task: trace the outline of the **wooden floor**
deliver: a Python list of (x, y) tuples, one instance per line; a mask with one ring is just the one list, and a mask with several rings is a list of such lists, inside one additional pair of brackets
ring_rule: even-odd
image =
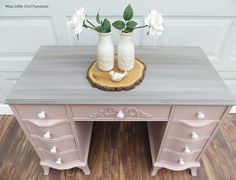
[(220, 131), (211, 144), (201, 161), (201, 167), (198, 171), (198, 177), (191, 177), (188, 170), (176, 172), (165, 169), (161, 169), (155, 177), (150, 177), (149, 172), (151, 165), (150, 151), (146, 123), (142, 122), (107, 122), (109, 123), (101, 122), (95, 123), (94, 126), (89, 159), (89, 163), (92, 171), (90, 176), (84, 176), (80, 170), (75, 168), (70, 170), (64, 171), (51, 170), (50, 176), (43, 176), (43, 172), (39, 164), (39, 159), (13, 116), (0, 116), (0, 180), (65, 180), (101, 180), (117, 180), (121, 179), (130, 180), (147, 180), (151, 179), (160, 180), (203, 180), (207, 179), (214, 180), (231, 180), (236, 179), (236, 115), (232, 115), (227, 117)]

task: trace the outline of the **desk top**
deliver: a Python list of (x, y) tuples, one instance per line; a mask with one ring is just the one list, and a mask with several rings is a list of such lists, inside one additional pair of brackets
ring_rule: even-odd
[(136, 47), (136, 57), (142, 60), (147, 66), (146, 74), (143, 82), (133, 90), (117, 92), (109, 92), (100, 90), (92, 87), (86, 78), (86, 73), (89, 66), (96, 56), (96, 47), (86, 46), (42, 46), (39, 50), (22, 75), (20, 79), (10, 93), (5, 102), (9, 104), (157, 104), (202, 105), (235, 105), (236, 101), (231, 94), (201, 49), (197, 47)]

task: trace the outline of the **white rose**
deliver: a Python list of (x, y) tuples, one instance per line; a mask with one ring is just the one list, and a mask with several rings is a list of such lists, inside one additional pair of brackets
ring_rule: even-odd
[(163, 30), (164, 30), (162, 23), (163, 23), (163, 18), (162, 16), (157, 10), (154, 9), (150, 10), (148, 15), (145, 19), (145, 25), (148, 25), (149, 29), (148, 35), (150, 33), (152, 35), (161, 35)]
[(76, 35), (82, 32), (83, 28), (83, 26), (86, 16), (84, 9), (84, 8), (81, 7), (78, 11), (77, 9), (74, 15), (73, 15), (68, 23), (68, 26), (72, 28), (73, 34), (74, 35)]

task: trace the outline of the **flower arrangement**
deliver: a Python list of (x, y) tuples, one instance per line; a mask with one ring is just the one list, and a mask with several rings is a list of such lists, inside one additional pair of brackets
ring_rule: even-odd
[(114, 48), (111, 39), (111, 30), (112, 26), (119, 31), (120, 31), (120, 40), (117, 48), (118, 60), (118, 66), (120, 70), (125, 71), (130, 71), (134, 68), (135, 50), (131, 37), (134, 30), (142, 28), (148, 28), (147, 35), (157, 35), (157, 36), (161, 35), (164, 29), (163, 26), (163, 17), (158, 11), (154, 9), (150, 10), (148, 14), (145, 18), (144, 25), (138, 26), (138, 23), (133, 20), (134, 12), (132, 7), (130, 4), (123, 10), (123, 19), (117, 20), (113, 22), (111, 27), (110, 21), (106, 18), (102, 19), (100, 17), (99, 10), (96, 16), (96, 25), (89, 20), (85, 11), (82, 7), (78, 9), (68, 22), (68, 26), (71, 27), (73, 34), (78, 36), (82, 32), (83, 28), (90, 29), (96, 31), (99, 35), (99, 41), (97, 47), (97, 62), (98, 68), (102, 71), (111, 71), (114, 67)]
[[(164, 30), (163, 25), (163, 18), (161, 14), (156, 10), (154, 9), (150, 10), (148, 15), (145, 19), (145, 25), (141, 26), (137, 26), (137, 22), (133, 20), (132, 20), (134, 12), (132, 6), (129, 4), (125, 9), (123, 13), (123, 20), (118, 20), (112, 23), (112, 26), (116, 29), (121, 31), (124, 33), (128, 33), (132, 32), (136, 29), (148, 27), (150, 29), (149, 30), (147, 34), (156, 35), (161, 35), (163, 30)], [(81, 33), (83, 28), (84, 27), (88, 29), (88, 28), (101, 33), (106, 33), (111, 32), (111, 25), (110, 21), (106, 18), (102, 21), (100, 18), (99, 10), (96, 17), (96, 21), (98, 24), (96, 27), (91, 21), (86, 18), (87, 16), (83, 7), (82, 7), (77, 10), (68, 23), (68, 27), (72, 28), (73, 34), (73, 35), (77, 35)]]

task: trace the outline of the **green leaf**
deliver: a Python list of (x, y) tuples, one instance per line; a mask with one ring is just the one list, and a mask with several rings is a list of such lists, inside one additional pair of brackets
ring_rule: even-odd
[(138, 24), (134, 21), (128, 21), (126, 24), (127, 28), (132, 29), (134, 29), (137, 25)]
[(133, 28), (128, 28), (128, 27), (122, 32), (129, 33), (131, 32), (135, 29)]
[(111, 26), (110, 22), (106, 19), (105, 18), (101, 26), (101, 32), (103, 33), (107, 33), (111, 31)]
[(97, 32), (101, 32), (101, 26), (97, 26), (96, 29)]
[(96, 16), (96, 20), (98, 24), (101, 24), (99, 12), (101, 10), (99, 10)]
[(133, 15), (133, 10), (130, 4), (125, 8), (125, 9), (123, 13), (123, 16), (124, 20), (128, 21), (132, 19)]
[(123, 30), (125, 27), (125, 23), (123, 21), (119, 20), (118, 20), (112, 23), (112, 25), (113, 27), (119, 30)]
[(132, 32), (133, 30), (133, 28), (127, 28), (127, 32)]

